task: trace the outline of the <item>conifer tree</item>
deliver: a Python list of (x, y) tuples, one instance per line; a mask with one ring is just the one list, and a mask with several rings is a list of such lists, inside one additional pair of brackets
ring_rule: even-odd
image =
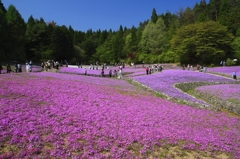
[(153, 8), (151, 17), (151, 21), (154, 23), (156, 23), (158, 19), (157, 12), (156, 14), (156, 10), (157, 9)]
[(24, 20), (21, 16), (17, 9), (12, 5), (11, 4), (8, 8), (6, 15), (7, 22), (9, 29), (9, 35), (8, 35), (10, 39), (9, 44), (10, 42), (11, 46), (9, 50), (10, 57), (14, 60), (26, 61), (25, 60), (25, 51), (24, 53), (25, 38), (26, 26)]

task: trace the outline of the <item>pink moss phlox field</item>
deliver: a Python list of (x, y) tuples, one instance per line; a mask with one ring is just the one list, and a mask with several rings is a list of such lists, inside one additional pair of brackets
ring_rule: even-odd
[[(142, 75), (146, 74), (145, 73), (145, 69), (143, 68), (126, 67), (122, 69), (122, 72), (124, 75), (127, 74), (127, 76)], [(85, 68), (81, 68), (65, 67), (61, 67), (60, 71), (61, 73), (65, 73), (78, 74), (83, 75), (84, 73)], [(99, 75), (100, 77), (102, 69), (100, 67), (97, 71), (96, 69), (94, 70), (88, 68), (90, 67), (87, 67), (87, 74), (92, 75)], [(105, 67), (104, 74), (108, 76), (109, 75), (109, 71), (112, 70), (112, 75), (114, 74), (114, 70), (118, 71), (119, 67), (115, 66), (116, 67), (111, 67), (107, 69)]]
[[(85, 68), (79, 68), (65, 67), (61, 67), (60, 70), (61, 73), (65, 73), (80, 74), (84, 74)], [(87, 68), (87, 74), (97, 75), (101, 75), (101, 69), (95, 70), (97, 69), (93, 70), (91, 68), (91, 70)], [(105, 71), (104, 74), (108, 74), (109, 73)]]
[(217, 82), (232, 81), (231, 79), (227, 79), (222, 77), (215, 76), (213, 75), (200, 72), (191, 71), (183, 70), (164, 70), (163, 72), (150, 75), (140, 76), (133, 77), (133, 79), (157, 91), (170, 96), (185, 100), (187, 100), (195, 102), (202, 103), (202, 101), (200, 101), (187, 94), (184, 93), (173, 87), (175, 83), (190, 82)]
[[(229, 117), (226, 114), (213, 112), (176, 104), (153, 96), (144, 95), (136, 93), (131, 95), (124, 94), (112, 87), (107, 86), (109, 81), (105, 80), (100, 82), (108, 82), (104, 85), (89, 83), (77, 79), (77, 75), (72, 78), (67, 75), (56, 74), (56, 78), (44, 75), (41, 73), (31, 73), (37, 75), (25, 74), (11, 74), (8, 76), (1, 76), (0, 81), (1, 85), (0, 90), (0, 158), (47, 158), (51, 157), (58, 158), (135, 158), (129, 149), (136, 143), (140, 145), (139, 153), (144, 156), (147, 151), (152, 151), (156, 145), (172, 144), (174, 145), (181, 141), (183, 148), (193, 150), (221, 151), (232, 153), (236, 158), (240, 158), (240, 137), (239, 133), (240, 127), (240, 122), (239, 118)], [(159, 78), (162, 76), (155, 76)]]
[(220, 67), (208, 68), (208, 71), (211, 72), (224, 73), (225, 74), (232, 75), (232, 74), (235, 70), (237, 72), (237, 76), (239, 76), (240, 74), (240, 66), (223, 66), (225, 67)]
[(200, 90), (199, 91), (208, 93), (216, 96), (223, 99), (224, 100), (229, 100), (227, 99), (231, 100), (234, 99), (238, 101), (240, 101), (240, 84), (222, 84), (220, 85), (213, 85), (197, 87), (196, 90)]
[[(32, 68), (32, 72), (38, 72), (42, 71), (42, 68), (39, 66), (35, 66)], [(22, 67), (22, 73), (25, 73), (26, 71), (26, 67), (24, 64)], [(3, 74), (7, 73), (7, 70), (5, 69), (3, 69), (1, 73), (3, 73)], [(15, 73), (15, 70), (13, 70), (13, 67), (11, 73)]]
[(136, 89), (135, 87), (123, 80), (119, 80), (115, 78), (105, 78), (89, 76), (85, 76), (72, 74), (56, 73), (48, 72), (42, 72), (40, 73), (32, 73), (31, 76), (34, 76), (43, 78), (47, 77), (56, 78), (63, 80), (70, 81), (78, 81), (81, 83), (87, 83), (96, 85), (109, 86), (116, 88), (120, 88), (123, 90), (135, 91)]

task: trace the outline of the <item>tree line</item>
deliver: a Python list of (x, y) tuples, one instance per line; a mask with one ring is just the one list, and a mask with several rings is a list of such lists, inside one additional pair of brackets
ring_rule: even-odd
[(240, 59), (240, 0), (212, 0), (207, 4), (205, 0), (196, 3), (193, 8), (180, 9), (177, 13), (166, 12), (158, 15), (155, 8), (153, 8), (151, 17), (147, 20), (139, 23), (138, 27), (133, 26), (129, 28), (120, 25), (118, 30), (98, 30), (94, 31), (90, 29), (85, 32), (73, 29), (71, 26), (59, 26), (55, 21), (45, 22), (43, 18), (35, 19), (31, 14), (26, 23), (14, 5), (11, 5), (6, 9), (0, 0), (0, 61), (10, 61), (15, 60), (23, 62), (30, 60), (37, 62), (49, 60), (66, 60), (71, 63), (79, 62), (83, 64), (104, 63), (112, 64), (122, 62), (131, 63), (160, 63), (179, 62), (182, 64), (203, 64), (207, 65), (214, 64), (219, 64), (220, 61), (228, 59)]

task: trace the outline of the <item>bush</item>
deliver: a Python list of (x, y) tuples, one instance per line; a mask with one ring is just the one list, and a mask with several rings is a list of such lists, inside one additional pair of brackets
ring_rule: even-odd
[(212, 63), (211, 63), (209, 67), (213, 68), (214, 67), (216, 66)]
[(72, 64), (76, 64), (77, 62), (76, 58), (72, 58), (70, 62)]
[(232, 59), (228, 58), (226, 61), (226, 65), (228, 66), (232, 66), (236, 64), (235, 63)]

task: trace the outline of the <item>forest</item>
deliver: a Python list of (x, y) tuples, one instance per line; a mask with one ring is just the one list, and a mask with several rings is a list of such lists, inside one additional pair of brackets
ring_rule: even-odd
[[(219, 65), (220, 61), (226, 60), (228, 65), (240, 64), (240, 0), (211, 0), (207, 4), (205, 0), (196, 3), (193, 8), (188, 7), (184, 9), (180, 9), (175, 13), (167, 12), (159, 15), (154, 7), (151, 16), (147, 21), (139, 22), (139, 26), (133, 26), (129, 28), (120, 25), (118, 30), (98, 30), (94, 31), (90, 29), (85, 32), (79, 30), (75, 30), (70, 26), (60, 26), (53, 20), (47, 23), (43, 18), (37, 19), (30, 15), (26, 23), (15, 6), (11, 5), (6, 9), (1, 0), (0, 1), (0, 62), (10, 62), (15, 60), (23, 62), (27, 60), (31, 60), (35, 63), (48, 60), (56, 60), (60, 61), (65, 60), (72, 64), (80, 63), (85, 64), (103, 63), (114, 64), (124, 62), (128, 64), (132, 62), (136, 64), (144, 63), (175, 63), (186, 64)], [(233, 59), (238, 59), (237, 63), (233, 63)]]

